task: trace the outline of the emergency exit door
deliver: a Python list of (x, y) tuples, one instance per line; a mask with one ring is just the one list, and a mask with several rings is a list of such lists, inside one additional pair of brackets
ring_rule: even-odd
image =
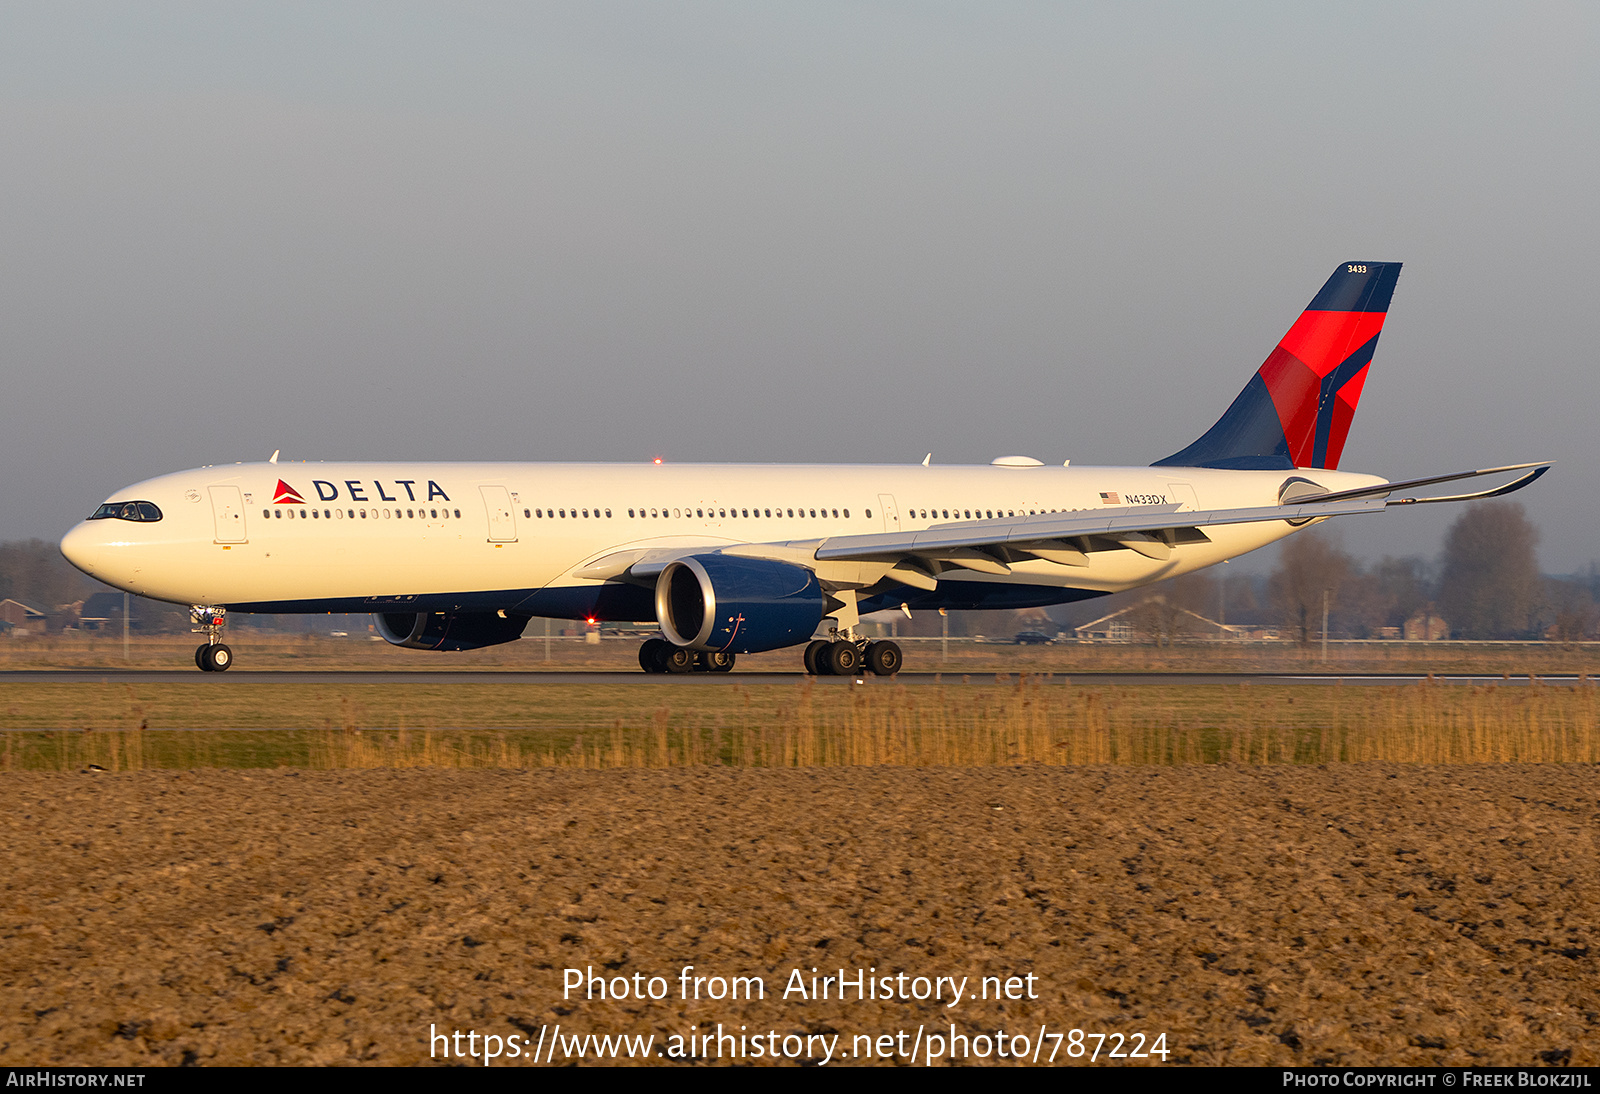
[(900, 520), (897, 506), (893, 495), (885, 494), (880, 494), (879, 498), (883, 514), (884, 532), (896, 532), (901, 530)]

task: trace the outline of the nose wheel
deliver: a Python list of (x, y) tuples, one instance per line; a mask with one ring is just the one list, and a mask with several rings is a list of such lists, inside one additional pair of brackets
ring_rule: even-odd
[(219, 672), (226, 671), (232, 664), (232, 651), (227, 645), (220, 643), (213, 645), (202, 645), (197, 648), (195, 658), (197, 667), (206, 672)]
[(191, 607), (192, 630), (206, 635), (208, 641), (195, 650), (195, 662), (199, 670), (207, 672), (222, 672), (231, 667), (233, 660), (231, 649), (220, 641), (226, 622), (226, 609), (201, 605)]

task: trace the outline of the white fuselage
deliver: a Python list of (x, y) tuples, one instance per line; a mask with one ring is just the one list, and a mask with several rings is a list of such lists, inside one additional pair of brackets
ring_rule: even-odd
[[(160, 508), (159, 521), (87, 520), (74, 528), (61, 544), (72, 563), (112, 586), (165, 601), (271, 611), (373, 610), (407, 599), (470, 596), (475, 604), (511, 607), (531, 590), (570, 589), (575, 594), (604, 582), (573, 573), (608, 554), (631, 549), (780, 544), (792, 558), (832, 537), (923, 529), (1000, 516), (1169, 504), (1208, 509), (1275, 505), (1285, 480), (1302, 477), (1335, 492), (1383, 482), (1374, 476), (1324, 470), (1250, 471), (1158, 467), (572, 464), (506, 463), (259, 463), (208, 467), (154, 478), (117, 491), (107, 502), (147, 501)], [(1125, 550), (1094, 553), (1087, 565), (1069, 566), (1039, 559), (1016, 563), (1008, 574), (964, 573), (961, 580), (1109, 593), (1202, 568), (1271, 543), (1296, 530), (1283, 520), (1207, 528), (1208, 542), (1179, 544), (1163, 561)], [(865, 587), (883, 575), (865, 563), (834, 564), (833, 581)]]

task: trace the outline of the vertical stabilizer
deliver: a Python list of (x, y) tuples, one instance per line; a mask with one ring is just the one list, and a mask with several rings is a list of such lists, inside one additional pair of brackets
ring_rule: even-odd
[(1337, 468), (1402, 264), (1353, 262), (1341, 264), (1225, 413), (1199, 440), (1153, 466), (1186, 466), (1245, 469)]

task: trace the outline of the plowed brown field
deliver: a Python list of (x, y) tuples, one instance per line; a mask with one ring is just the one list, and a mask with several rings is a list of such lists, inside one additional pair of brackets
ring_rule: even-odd
[[(648, 770), (14, 773), (0, 777), (0, 1062), (14, 1064), (426, 1062), (429, 1028), (534, 1037), (559, 1021), (565, 1033), (689, 1034), (691, 1027), (839, 1036), (836, 1061), (867, 1035), (936, 1029), (1165, 1034), (1173, 1063), (1598, 1063), (1600, 958), (1600, 771), (1591, 766), (1484, 766), (700, 769)], [(1035, 975), (1037, 1000), (939, 1002), (782, 999), (791, 969), (967, 977)], [(662, 975), (672, 988), (663, 1002), (562, 999), (563, 969), (592, 967), (607, 976)], [(763, 976), (765, 1001), (677, 999), (682, 966), (704, 976)]]

